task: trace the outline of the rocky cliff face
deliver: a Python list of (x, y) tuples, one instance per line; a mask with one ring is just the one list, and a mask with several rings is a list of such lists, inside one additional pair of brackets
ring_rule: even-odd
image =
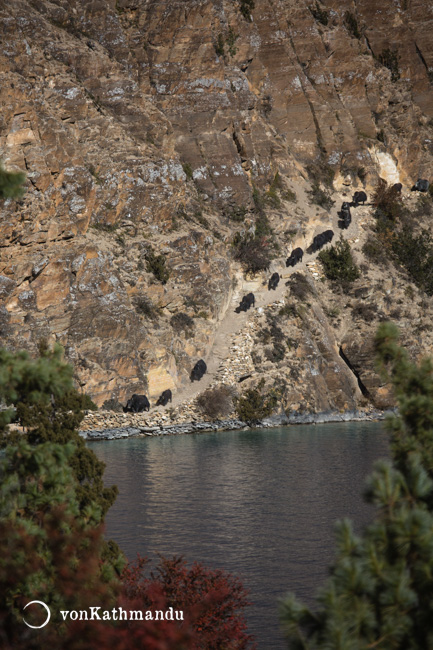
[[(188, 383), (188, 372), (196, 358), (207, 356), (239, 282), (239, 265), (233, 261), (231, 242), (235, 231), (255, 226), (257, 195), (268, 197), (265, 208), (281, 249), (274, 268), (283, 268), (286, 251), (293, 245), (305, 245), (318, 228), (324, 229), (337, 216), (293, 198), (292, 191), (303, 197), (312, 180), (326, 182), (333, 170), (335, 191), (373, 187), (378, 177), (410, 185), (420, 176), (432, 180), (433, 136), (433, 8), (418, 0), (385, 0), (379, 5), (370, 0), (313, 2), (257, 0), (253, 9), (247, 1), (217, 0), (94, 0), (85, 3), (72, 0), (0, 0), (0, 22), (3, 34), (0, 49), (0, 156), (8, 168), (27, 171), (27, 192), (21, 201), (3, 201), (0, 207), (0, 333), (3, 345), (35, 351), (42, 339), (61, 342), (75, 367), (77, 381), (98, 403), (144, 391), (155, 397), (164, 388), (178, 389)], [(343, 350), (353, 369), (363, 375), (369, 396), (380, 401), (383, 391), (372, 365), (371, 336), (378, 319), (393, 311), (386, 305), (367, 322), (354, 319), (353, 308), (363, 298), (335, 296), (326, 282), (311, 296), (312, 316), (294, 322), (302, 351), (298, 356), (303, 372), (295, 372), (291, 356), (280, 361), (293, 386), (286, 396), (286, 408), (300, 404), (300, 394), (309, 396), (305, 408), (349, 408), (363, 399), (356, 381), (337, 381)], [(406, 341), (415, 355), (429, 350), (429, 333), (418, 334), (419, 319), (429, 317), (430, 301), (419, 295), (418, 307), (407, 307), (404, 281), (392, 267), (363, 282), (366, 293), (377, 302), (400, 283)], [(171, 318), (181, 312), (194, 318), (190, 328), (176, 327)], [(169, 280), (148, 261), (164, 255)], [(277, 201), (269, 191), (278, 172), (282, 189)], [(391, 289), (376, 288), (373, 279), (384, 272)], [(270, 370), (256, 362), (257, 376)], [(330, 316), (337, 302), (341, 320)], [(361, 240), (352, 239), (361, 259)], [(257, 339), (259, 357), (264, 344)]]

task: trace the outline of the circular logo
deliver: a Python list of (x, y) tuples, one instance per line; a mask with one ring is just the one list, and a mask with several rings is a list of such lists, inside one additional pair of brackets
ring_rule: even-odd
[(50, 609), (49, 608), (45, 603), (41, 601), (36, 600), (28, 603), (27, 604), (24, 608), (24, 610), (30, 605), (35, 604), (39, 604), (43, 606), (47, 612), (47, 617), (45, 621), (42, 625), (36, 626), (31, 625), (25, 621), (24, 616), (23, 619), (24, 623), (29, 627), (33, 629), (39, 629), (45, 626), (49, 622), (51, 615)]

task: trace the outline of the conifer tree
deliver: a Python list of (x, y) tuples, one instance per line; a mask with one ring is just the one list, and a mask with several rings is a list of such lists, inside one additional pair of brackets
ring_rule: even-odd
[(391, 460), (378, 463), (369, 479), (366, 498), (378, 508), (376, 518), (360, 538), (355, 535), (349, 521), (339, 522), (337, 532), (337, 555), (328, 581), (317, 597), (317, 608), (313, 612), (290, 595), (283, 603), (281, 618), (287, 634), (289, 648), (293, 650), (333, 649), (338, 650), (364, 650), (371, 648), (382, 650), (425, 650), (433, 646), (433, 363), (425, 359), (418, 368), (408, 358), (407, 353), (397, 345), (397, 330), (392, 324), (386, 323), (379, 328), (376, 340), (380, 372), (393, 383), (400, 414), (388, 419), (387, 426), (391, 434)]
[[(15, 353), (0, 349), (0, 398), (9, 408), (0, 412), (0, 442), (2, 446), (14, 444), (19, 440), (24, 439), (35, 446), (47, 442), (64, 444), (73, 441), (75, 451), (69, 461), (77, 481), (76, 492), (82, 509), (92, 504), (98, 504), (102, 519), (117, 497), (117, 488), (113, 486), (109, 488), (104, 487), (103, 481), (104, 465), (88, 447), (78, 433), (78, 428), (83, 418), (85, 408), (96, 408), (88, 396), (80, 394), (73, 386), (72, 376), (73, 372), (72, 368), (62, 360), (62, 348), (56, 345), (53, 350), (43, 348), (38, 359), (32, 360), (26, 351)], [(24, 428), (24, 432), (10, 433), (9, 424), (12, 420)]]

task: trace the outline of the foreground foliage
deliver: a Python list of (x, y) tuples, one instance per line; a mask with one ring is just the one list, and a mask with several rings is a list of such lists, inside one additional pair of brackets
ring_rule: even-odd
[[(49, 442), (64, 444), (74, 442), (74, 454), (69, 457), (69, 462), (77, 482), (76, 490), (81, 510), (92, 504), (97, 504), (103, 517), (116, 498), (117, 490), (115, 486), (105, 488), (103, 482), (104, 465), (86, 445), (84, 440), (78, 435), (78, 428), (84, 416), (84, 409), (97, 408), (88, 397), (80, 393), (73, 387), (72, 368), (62, 360), (62, 347), (56, 346), (53, 350), (41, 349), (40, 357), (34, 360), (24, 351), (13, 353), (0, 349), (0, 397), (9, 408), (0, 413), (0, 442), (1, 446), (10, 445), (20, 440), (25, 440), (33, 445)], [(16, 433), (11, 433), (8, 426), (12, 421), (24, 430)]]
[(317, 608), (314, 612), (290, 595), (282, 606), (282, 617), (291, 649), (324, 649), (359, 650), (369, 648), (404, 650), (422, 650), (433, 647), (433, 620), (431, 614), (433, 593), (433, 363), (425, 359), (418, 368), (409, 361), (406, 353), (397, 344), (397, 329), (389, 323), (380, 326), (376, 339), (380, 371), (393, 384), (401, 415), (392, 417), (386, 422), (391, 435), (392, 461), (378, 462), (369, 480), (365, 498), (377, 508), (377, 517), (361, 538), (355, 535), (349, 521), (339, 522), (337, 532), (337, 555), (329, 580), (317, 598)]
[[(96, 505), (81, 508), (76, 492), (76, 485), (70, 463), (75, 451), (73, 444), (64, 445), (47, 443), (32, 447), (22, 441), (18, 446), (7, 448), (6, 457), (0, 465), (1, 494), (0, 503), (0, 647), (13, 649), (47, 647), (40, 639), (58, 640), (52, 647), (59, 647), (59, 635), (66, 634), (59, 621), (37, 633), (24, 625), (22, 621), (23, 607), (31, 600), (43, 600), (53, 612), (62, 609), (78, 609), (91, 606), (96, 601), (104, 606), (113, 603), (121, 587), (117, 574), (122, 570), (122, 560), (118, 557), (118, 565), (102, 559), (104, 544), (100, 523), (101, 513)], [(33, 625), (40, 625), (45, 616), (40, 621), (40, 607), (26, 611), (26, 620)]]

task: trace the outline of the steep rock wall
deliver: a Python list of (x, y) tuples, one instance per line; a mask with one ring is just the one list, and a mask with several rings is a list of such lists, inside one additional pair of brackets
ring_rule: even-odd
[[(338, 188), (364, 168), (366, 186), (372, 186), (378, 174), (410, 184), (419, 176), (431, 177), (433, 147), (432, 136), (433, 8), (421, 2), (359, 0), (351, 5), (335, 0), (320, 5), (308, 2), (257, 0), (251, 18), (240, 13), (241, 3), (225, 0), (196, 0), (165, 2), (149, 0), (94, 0), (84, 3), (72, 0), (0, 0), (0, 23), (4, 34), (0, 48), (0, 156), (9, 168), (27, 171), (27, 192), (21, 201), (4, 201), (0, 206), (0, 332), (4, 345), (35, 350), (42, 339), (61, 341), (76, 370), (77, 382), (99, 402), (146, 390), (155, 396), (161, 389), (186, 384), (191, 363), (208, 351), (232, 293), (236, 268), (231, 257), (230, 241), (237, 226), (226, 217), (236, 206), (247, 209), (253, 222), (253, 187), (267, 191), (278, 170), (284, 181), (305, 181), (309, 165), (316, 179), (334, 169)], [(309, 233), (315, 216), (283, 202), (281, 209), (268, 209), (282, 247), (288, 246), (287, 232)], [(150, 246), (159, 254), (165, 254), (171, 275), (166, 285), (161, 284), (147, 271), (146, 256)], [(196, 316), (193, 335), (173, 330), (169, 318), (179, 310)], [(378, 61), (386, 50), (395, 52), (399, 77)], [(156, 319), (145, 316), (139, 307), (143, 295), (159, 309)], [(358, 37), (348, 27), (347, 11), (357, 20)]]

